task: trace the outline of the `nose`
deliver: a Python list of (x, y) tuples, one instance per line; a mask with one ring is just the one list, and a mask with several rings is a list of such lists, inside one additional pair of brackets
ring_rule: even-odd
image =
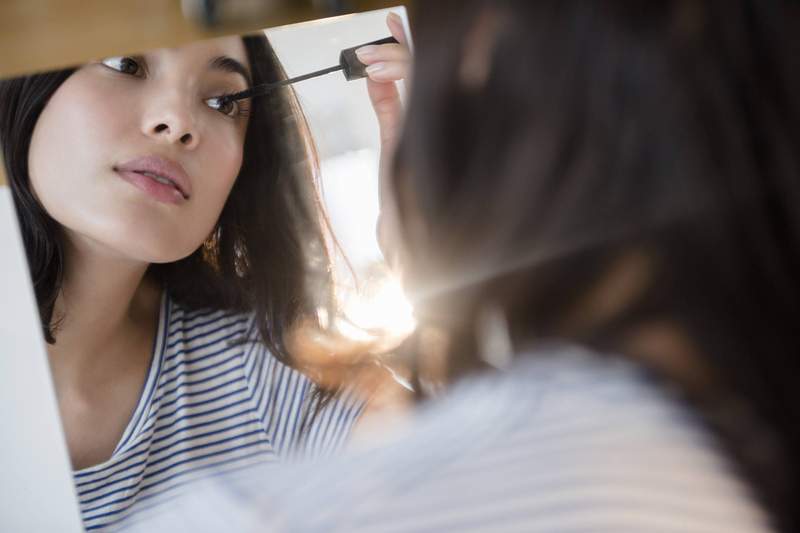
[(200, 139), (198, 129), (190, 106), (177, 94), (168, 97), (163, 94), (159, 97), (154, 98), (153, 104), (148, 107), (142, 122), (142, 130), (145, 135), (161, 143), (178, 144), (190, 150), (195, 148), (199, 143)]

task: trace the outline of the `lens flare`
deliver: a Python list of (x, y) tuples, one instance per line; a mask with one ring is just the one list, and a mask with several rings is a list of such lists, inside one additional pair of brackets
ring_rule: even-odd
[(413, 312), (413, 308), (406, 296), (399, 281), (393, 276), (387, 275), (366, 285), (361, 291), (352, 291), (343, 297), (342, 308), (343, 314), (351, 324), (342, 323), (339, 327), (342, 334), (362, 340), (365, 335), (390, 339), (401, 339), (411, 334), (416, 326)]

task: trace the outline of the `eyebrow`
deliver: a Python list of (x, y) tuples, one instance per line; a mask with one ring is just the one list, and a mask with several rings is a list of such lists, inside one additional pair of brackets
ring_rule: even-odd
[(211, 69), (238, 74), (242, 76), (247, 83), (248, 87), (252, 85), (251, 75), (248, 69), (239, 61), (228, 56), (219, 56), (214, 58), (209, 62), (209, 66)]

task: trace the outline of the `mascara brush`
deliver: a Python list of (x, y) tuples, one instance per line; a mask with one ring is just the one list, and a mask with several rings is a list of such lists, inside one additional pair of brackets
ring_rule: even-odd
[(296, 77), (256, 86), (246, 90), (217, 98), (219, 105), (243, 99), (266, 95), (276, 89), (302, 81), (326, 75), (338, 71), (342, 71), (347, 81), (350, 81), (366, 77), (366, 66), (358, 60), (355, 51), (363, 46), (398, 43), (394, 37), (389, 37), (342, 50), (339, 59), (339, 65), (334, 66)]

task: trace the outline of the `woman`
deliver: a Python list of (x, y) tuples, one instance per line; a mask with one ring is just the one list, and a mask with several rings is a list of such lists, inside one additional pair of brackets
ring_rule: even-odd
[(297, 328), (313, 323), (321, 306), (335, 312), (326, 223), (316, 191), (315, 155), (305, 120), (290, 88), (266, 98), (220, 105), (219, 96), (285, 78), (282, 68), (264, 35), (219, 39), (137, 56), (108, 58), (79, 67), (0, 82), (0, 136), (32, 274), (86, 530), (107, 528), (195, 477), (291, 457), (330, 454), (343, 445), (364, 401), (351, 393), (331, 394), (286, 364)]
[(329, 464), (214, 484), (186, 499), (180, 512), (158, 524), (213, 531), (212, 501), (225, 522), (237, 517), (246, 531), (797, 531), (800, 526), (800, 402), (797, 395), (800, 240), (800, 36), (797, 4), (781, 1), (463, 0), (428, 4), (416, 13), (416, 61), (409, 113), (390, 189), (395, 192), (395, 248), (420, 324), (415, 344), (418, 391), (435, 390), (440, 382), (458, 381), (447, 394), (424, 405), (407, 433), (383, 448), (337, 458)]

